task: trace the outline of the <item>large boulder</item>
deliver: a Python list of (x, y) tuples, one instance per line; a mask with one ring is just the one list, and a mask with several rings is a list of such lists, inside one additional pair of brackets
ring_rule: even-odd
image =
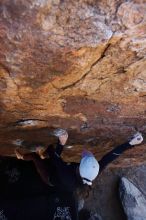
[(122, 177), (120, 182), (120, 186), (119, 188), (121, 201), (126, 215), (128, 220), (145, 220), (146, 218), (146, 200), (144, 196), (140, 190), (132, 183), (126, 178), (124, 177)]

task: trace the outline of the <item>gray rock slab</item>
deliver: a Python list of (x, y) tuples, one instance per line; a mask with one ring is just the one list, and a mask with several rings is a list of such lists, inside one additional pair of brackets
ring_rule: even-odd
[(119, 189), (121, 202), (122, 202), (123, 208), (128, 220), (146, 220), (146, 200), (144, 196), (138, 188), (131, 182), (126, 178), (124, 177), (122, 177), (120, 183)]

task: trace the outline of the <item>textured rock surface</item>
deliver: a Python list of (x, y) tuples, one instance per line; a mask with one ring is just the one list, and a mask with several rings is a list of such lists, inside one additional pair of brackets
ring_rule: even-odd
[[(103, 220), (127, 220), (127, 218), (124, 212), (119, 196), (119, 185), (120, 181), (123, 176), (131, 181), (140, 191), (144, 196), (146, 199), (146, 186), (145, 182), (146, 176), (146, 165), (141, 165), (143, 166), (135, 166), (127, 168), (112, 168), (105, 170), (102, 174), (102, 175), (97, 178), (98, 180), (95, 184), (92, 194), (90, 198), (85, 204), (84, 208), (86, 208), (98, 213), (100, 215)], [(129, 200), (129, 204), (130, 206), (130, 202)]]
[(121, 201), (128, 220), (142, 220), (146, 219), (146, 200), (144, 197), (144, 196), (136, 186), (127, 179), (124, 176), (121, 180), (120, 185), (120, 189), (119, 187)]
[[(52, 140), (48, 133), (54, 127), (63, 127), (69, 129), (70, 133), (70, 144), (82, 144), (98, 147), (93, 149), (99, 158), (114, 145), (126, 140), (128, 136), (134, 133), (137, 129), (146, 133), (146, 37), (146, 4), (145, 0), (136, 0), (132, 1), (120, 0), (105, 1), (85, 0), (76, 1), (68, 0), (28, 0), (24, 1), (12, 0), (1, 0), (0, 5), (0, 104), (0, 154), (13, 154), (14, 147), (11, 142), (17, 138), (29, 140), (41, 141), (45, 144)], [(131, 162), (144, 163), (146, 149), (142, 146), (136, 150), (127, 154), (120, 162), (121, 167), (122, 163), (130, 166)], [(77, 157), (80, 151), (78, 146), (76, 148)], [(67, 156), (69, 159), (69, 154), (67, 151)]]

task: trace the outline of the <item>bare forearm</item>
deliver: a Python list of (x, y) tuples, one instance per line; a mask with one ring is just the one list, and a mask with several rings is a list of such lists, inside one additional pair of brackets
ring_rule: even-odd
[(43, 160), (41, 160), (34, 152), (33, 154), (29, 155), (31, 154), (28, 155), (24, 155), (24, 160), (28, 160), (28, 158), (32, 160), (35, 166), (37, 171), (44, 183), (45, 183), (50, 186), (54, 186), (50, 183), (49, 177), (49, 173), (48, 170), (45, 165)]

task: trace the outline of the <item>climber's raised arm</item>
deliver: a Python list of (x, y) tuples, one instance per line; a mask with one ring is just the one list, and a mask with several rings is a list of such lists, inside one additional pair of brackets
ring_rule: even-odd
[(125, 151), (130, 148), (141, 143), (143, 140), (142, 134), (138, 132), (138, 133), (135, 134), (130, 140), (131, 141), (128, 141), (125, 143), (119, 146), (118, 146), (104, 156), (102, 158), (99, 162), (100, 168), (100, 174), (106, 166), (113, 161), (118, 157)]

